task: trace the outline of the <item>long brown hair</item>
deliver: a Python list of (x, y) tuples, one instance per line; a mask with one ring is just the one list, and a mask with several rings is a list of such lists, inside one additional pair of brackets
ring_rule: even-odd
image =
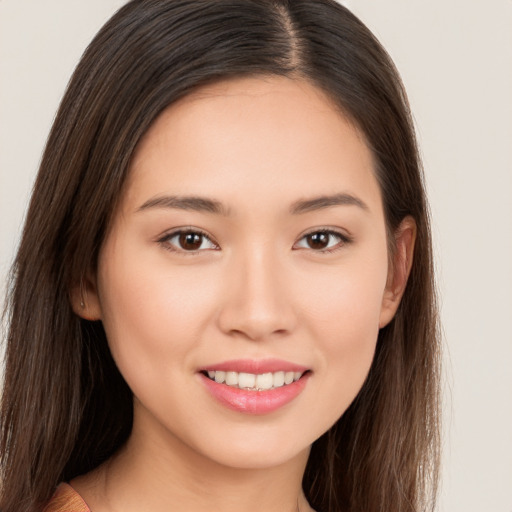
[(199, 86), (232, 76), (277, 75), (308, 80), (326, 92), (363, 132), (374, 156), (376, 175), (381, 188), (389, 238), (405, 216), (412, 215), (418, 228), (414, 262), (406, 291), (394, 320), (380, 331), (374, 362), (362, 390), (340, 420), (313, 445), (302, 484), (310, 504), (320, 511), (383, 512), (425, 511), (433, 508), (438, 469), (439, 349), (429, 222), (419, 157), (405, 92), (389, 56), (365, 26), (354, 15), (332, 0), (134, 0), (122, 8), (101, 30), (86, 51), (73, 76), (56, 117), (39, 170), (17, 257), (12, 269), (6, 313), (8, 324), (5, 376), (0, 418), (1, 512), (39, 512), (59, 483), (91, 470), (111, 456), (129, 437), (132, 421), (132, 395), (111, 357), (101, 322), (83, 321), (72, 312), (69, 293), (96, 264), (98, 253), (123, 186), (132, 155), (143, 134), (165, 108)]

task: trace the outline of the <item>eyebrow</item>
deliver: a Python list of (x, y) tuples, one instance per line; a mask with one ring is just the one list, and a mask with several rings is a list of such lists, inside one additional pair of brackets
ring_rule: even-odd
[(147, 201), (137, 209), (140, 211), (155, 208), (168, 208), (186, 210), (210, 213), (226, 216), (229, 216), (229, 210), (219, 201), (203, 197), (195, 196), (158, 196)]
[(351, 194), (345, 193), (338, 193), (338, 194), (322, 196), (310, 199), (296, 201), (291, 206), (289, 211), (293, 214), (300, 214), (318, 210), (335, 206), (342, 206), (346, 205), (351, 206), (356, 206), (366, 211), (370, 211), (365, 202), (359, 198)]
[[(139, 207), (137, 211), (142, 211), (154, 208), (168, 208), (210, 213), (225, 216), (230, 216), (230, 211), (224, 204), (219, 201), (205, 197), (195, 196), (158, 196), (147, 201)], [(290, 207), (290, 213), (296, 215), (327, 208), (335, 206), (356, 206), (365, 211), (369, 211), (368, 206), (359, 198), (351, 194), (345, 193), (340, 193), (332, 195), (326, 195), (308, 199), (295, 201)]]

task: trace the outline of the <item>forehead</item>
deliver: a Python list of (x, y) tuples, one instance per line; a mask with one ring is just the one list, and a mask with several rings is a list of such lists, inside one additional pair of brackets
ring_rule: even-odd
[(277, 190), (282, 201), (292, 201), (309, 193), (322, 194), (344, 192), (344, 188), (359, 188), (373, 200), (380, 201), (380, 193), (374, 176), (372, 155), (361, 133), (320, 89), (305, 81), (276, 77), (255, 77), (232, 79), (203, 87), (167, 108), (156, 120), (141, 141), (133, 157), (127, 189), (148, 195), (159, 193), (191, 193), (214, 195), (227, 199), (239, 197), (243, 194), (266, 200)]

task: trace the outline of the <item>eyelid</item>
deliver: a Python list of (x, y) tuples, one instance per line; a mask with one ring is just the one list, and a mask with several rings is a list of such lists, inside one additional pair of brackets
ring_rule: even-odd
[[(322, 254), (335, 252), (350, 243), (353, 242), (353, 237), (345, 232), (337, 228), (329, 227), (318, 227), (309, 230), (300, 235), (297, 241), (294, 245), (295, 250), (299, 250), (303, 249)], [(341, 241), (333, 247), (322, 249), (316, 249), (304, 247), (295, 247), (298, 243), (308, 236), (319, 233), (328, 234), (339, 238)]]
[[(210, 234), (200, 228), (193, 226), (181, 226), (172, 229), (159, 236), (156, 241), (162, 245), (167, 250), (189, 256), (197, 255), (205, 251), (216, 250), (220, 250), (220, 246)], [(309, 250), (315, 253), (332, 253), (342, 248), (353, 241), (353, 237), (338, 228), (328, 227), (317, 227), (308, 230), (300, 235), (291, 249), (300, 250), (304, 249)], [(210, 242), (216, 248), (189, 250), (185, 250), (168, 243), (171, 238), (184, 233), (199, 234)], [(296, 247), (298, 243), (308, 236), (321, 233), (330, 235), (339, 238), (340, 242), (333, 247), (329, 247), (324, 249), (316, 249), (305, 247)]]
[[(192, 226), (180, 226), (172, 229), (159, 236), (156, 241), (162, 245), (165, 249), (175, 253), (177, 253), (189, 256), (197, 255), (205, 251), (216, 250), (220, 249), (218, 243), (214, 240), (212, 236), (202, 229)], [(169, 240), (178, 235), (182, 234), (184, 233), (198, 234), (210, 241), (215, 247), (214, 249), (200, 249), (188, 251), (175, 246), (169, 243)]]

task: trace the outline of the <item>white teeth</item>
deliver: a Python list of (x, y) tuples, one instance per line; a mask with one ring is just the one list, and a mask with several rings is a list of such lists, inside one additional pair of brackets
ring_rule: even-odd
[(226, 384), (230, 386), (238, 386), (238, 373), (236, 372), (229, 371), (227, 372), (226, 373), (225, 380), (225, 384)]
[(254, 374), (244, 373), (240, 373), (238, 376), (238, 382), (239, 388), (243, 389), (244, 388), (254, 388), (255, 386), (256, 381), (256, 377)]
[(266, 390), (278, 388), (292, 383), (300, 379), (303, 373), (288, 371), (289, 372), (280, 371), (272, 373), (270, 372), (262, 374), (240, 373), (232, 371), (215, 371), (211, 370), (207, 372), (209, 378), (220, 384), (225, 384), (232, 387), (237, 387), (241, 389), (252, 390)]
[(273, 382), (273, 377), (272, 373), (266, 373), (264, 374), (258, 374), (256, 377), (256, 388), (260, 389), (261, 390), (267, 390), (272, 388)]
[(280, 387), (284, 385), (284, 379), (285, 377), (284, 372), (280, 371), (273, 374), (273, 387), (275, 388)]
[(215, 371), (215, 376), (214, 378), (215, 382), (219, 383), (223, 383), (225, 380), (225, 372), (221, 371)]

